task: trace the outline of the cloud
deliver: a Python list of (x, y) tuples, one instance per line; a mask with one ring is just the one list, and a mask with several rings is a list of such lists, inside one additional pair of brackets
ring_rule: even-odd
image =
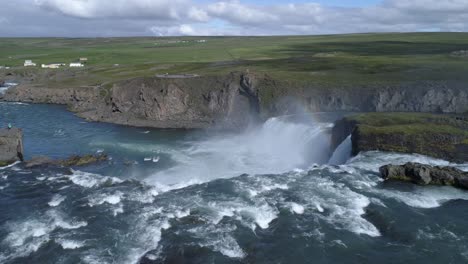
[[(71, 16), (88, 19), (105, 18), (121, 18), (144, 19), (169, 20), (174, 20), (181, 19), (188, 15), (181, 7), (185, 7), (190, 3), (185, 0), (104, 0), (34, 0), (35, 4), (39, 7)], [(203, 17), (202, 10), (198, 12), (193, 8), (188, 12), (192, 14), (192, 18)]]
[(258, 4), (245, 0), (89, 0), (0, 0), (3, 9), (9, 11), (2, 13), (2, 26), (8, 20), (8, 27), (0, 27), (0, 36), (120, 36), (153, 35), (159, 36), (174, 35), (280, 35), (402, 31), (468, 31), (468, 0), (437, 1), (433, 0), (384, 0), (376, 4), (358, 7), (338, 7), (309, 2), (291, 0), (287, 2), (274, 1)]
[(253, 25), (251, 24), (261, 25), (267, 23), (271, 23), (281, 19), (274, 14), (272, 14), (267, 10), (263, 11), (260, 7), (254, 6), (250, 6), (242, 4), (238, 1), (231, 1), (229, 2), (219, 2), (212, 4), (207, 7), (207, 11), (211, 16), (234, 23), (239, 24), (244, 24)]

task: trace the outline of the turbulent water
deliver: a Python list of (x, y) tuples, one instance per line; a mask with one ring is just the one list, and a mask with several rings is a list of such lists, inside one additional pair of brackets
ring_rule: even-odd
[(383, 183), (378, 176), (378, 166), (389, 163), (401, 164), (408, 161), (455, 166), (468, 171), (468, 165), (457, 165), (421, 156), (371, 152), (349, 159), (349, 140), (345, 141), (329, 159), (329, 132), (333, 118), (319, 115), (299, 121), (283, 117), (271, 119), (259, 126), (253, 126), (243, 133), (233, 134), (205, 131), (154, 130), (85, 122), (58, 106), (0, 103), (0, 124), (11, 123), (24, 129), (26, 156), (44, 155), (60, 158), (79, 153), (107, 152), (112, 158), (107, 162), (76, 170), (70, 175), (62, 168), (25, 169), (21, 163), (0, 170), (0, 263), (375, 263), (468, 263), (468, 200), (468, 192), (448, 187), (422, 187), (399, 183)]

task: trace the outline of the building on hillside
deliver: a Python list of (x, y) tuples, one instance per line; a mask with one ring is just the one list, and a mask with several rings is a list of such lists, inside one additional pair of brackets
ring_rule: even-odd
[(59, 67), (66, 65), (61, 63), (60, 63), (57, 63), (53, 64), (42, 64), (41, 67), (43, 68), (56, 69), (61, 68)]
[(78, 60), (81, 62), (87, 62), (88, 60), (88, 58), (84, 57), (83, 57)]
[(32, 62), (32, 60), (25, 60), (24, 65), (24, 67), (33, 67), (37, 66), (37, 64)]
[(70, 63), (69, 67), (85, 67), (83, 66), (85, 65), (80, 62), (73, 62), (71, 63)]

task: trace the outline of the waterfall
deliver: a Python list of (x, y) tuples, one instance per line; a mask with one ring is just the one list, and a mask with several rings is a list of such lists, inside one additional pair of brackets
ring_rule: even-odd
[(340, 165), (346, 163), (349, 158), (351, 157), (352, 147), (351, 135), (350, 135), (338, 146), (332, 155), (328, 162), (328, 164), (333, 165)]
[(234, 135), (216, 135), (191, 143), (189, 147), (175, 151), (170, 157), (176, 162), (174, 166), (166, 170), (158, 172), (147, 179), (150, 183), (172, 185), (190, 181), (201, 182), (210, 181), (217, 178), (225, 178), (234, 177), (245, 173), (253, 174), (283, 173), (299, 168), (307, 168), (313, 164), (325, 164), (328, 160), (327, 154), (329, 147), (329, 143), (324, 124), (312, 122), (292, 122), (286, 121), (281, 118), (271, 118), (262, 125)]

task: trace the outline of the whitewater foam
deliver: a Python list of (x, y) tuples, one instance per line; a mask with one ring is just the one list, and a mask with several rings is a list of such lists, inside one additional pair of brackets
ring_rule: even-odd
[(291, 210), (293, 213), (301, 215), (304, 214), (305, 209), (304, 206), (301, 205), (296, 203), (291, 203)]
[(51, 233), (58, 228), (67, 229), (78, 229), (87, 226), (87, 222), (83, 221), (69, 220), (65, 220), (61, 213), (55, 210), (50, 210), (36, 219), (28, 219), (23, 221), (10, 223), (6, 226), (9, 232), (5, 239), (1, 242), (8, 247), (11, 253), (7, 256), (4, 256), (5, 259), (13, 259), (19, 257), (25, 257), (38, 250), (43, 245), (49, 241)]
[(0, 170), (4, 170), (9, 168), (13, 168), (17, 165), (21, 163), (22, 162), (19, 161), (15, 162), (9, 165), (2, 167), (0, 167)]
[(106, 183), (115, 184), (122, 183), (123, 181), (117, 178), (113, 177), (102, 176), (102, 175), (90, 173), (79, 171), (73, 171), (73, 175), (67, 176), (74, 184), (87, 188), (91, 188), (99, 186)]
[(85, 246), (85, 242), (73, 240), (63, 239), (56, 239), (55, 242), (59, 244), (60, 244), (63, 249), (69, 249), (71, 250), (81, 248), (84, 246)]
[(66, 198), (67, 197), (58, 194), (56, 195), (54, 195), (51, 200), (48, 204), (49, 206), (54, 207), (59, 206)]
[(242, 249), (234, 238), (229, 234), (236, 230), (236, 227), (232, 225), (207, 225), (194, 228), (187, 230), (200, 240), (203, 240), (198, 244), (203, 247), (207, 247), (224, 255), (230, 258), (243, 258), (247, 255)]
[(272, 118), (260, 127), (254, 128), (240, 134), (230, 135), (216, 135), (208, 139), (190, 143), (191, 147), (172, 152), (171, 157), (178, 165), (163, 171), (160, 171), (149, 177), (146, 181), (151, 184), (176, 185), (182, 182), (193, 181), (197, 183), (207, 182), (219, 178), (231, 178), (242, 174), (279, 173), (287, 172), (302, 167), (308, 167), (310, 163), (326, 163), (328, 148), (328, 136), (324, 133), (325, 129), (321, 124), (312, 124), (290, 123), (277, 118)]
[(111, 205), (115, 205), (120, 203), (123, 197), (123, 193), (118, 191), (112, 194), (100, 193), (88, 199), (89, 200), (88, 204), (91, 208), (92, 207), (104, 204), (106, 203)]

